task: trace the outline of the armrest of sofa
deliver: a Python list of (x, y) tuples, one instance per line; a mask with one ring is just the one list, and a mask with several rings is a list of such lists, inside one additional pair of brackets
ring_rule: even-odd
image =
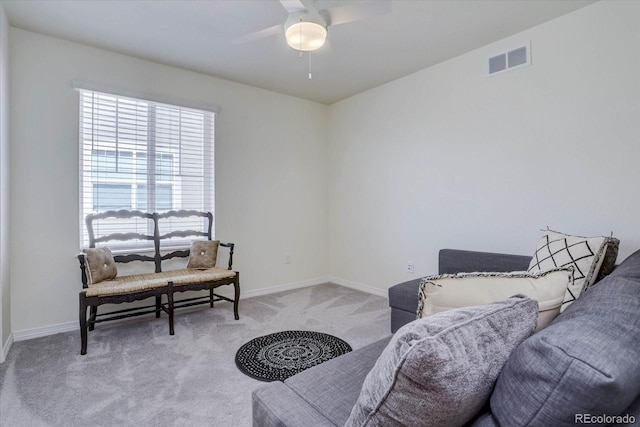
[(391, 309), (391, 332), (395, 333), (399, 328), (416, 319), (417, 315), (418, 299), (419, 286), (422, 278), (418, 278), (398, 284), (389, 288), (388, 293), (389, 305)]
[(252, 418), (254, 427), (281, 427), (314, 426), (322, 427), (335, 426), (331, 422), (322, 415), (282, 382), (272, 382), (253, 391), (252, 396)]

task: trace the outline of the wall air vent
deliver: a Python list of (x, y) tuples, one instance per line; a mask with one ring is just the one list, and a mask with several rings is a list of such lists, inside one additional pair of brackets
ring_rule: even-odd
[(488, 75), (492, 75), (518, 68), (530, 65), (531, 61), (530, 50), (530, 42), (524, 45), (490, 57), (488, 60)]

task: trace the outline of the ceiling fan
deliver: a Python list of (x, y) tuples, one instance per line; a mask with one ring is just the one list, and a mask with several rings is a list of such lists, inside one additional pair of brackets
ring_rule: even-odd
[(378, 0), (336, 1), (324, 2), (337, 5), (323, 9), (318, 8), (315, 0), (278, 0), (289, 15), (284, 25), (278, 24), (241, 37), (235, 40), (239, 44), (249, 43), (264, 38), (284, 33), (288, 45), (301, 53), (315, 51), (325, 44), (328, 28), (332, 26), (340, 25), (374, 16), (384, 15), (391, 12), (391, 0)]

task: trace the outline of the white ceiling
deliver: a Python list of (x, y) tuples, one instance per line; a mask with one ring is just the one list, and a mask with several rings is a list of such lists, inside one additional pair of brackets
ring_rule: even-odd
[(401, 0), (351, 1), (317, 0), (316, 8), (334, 10), (334, 22), (340, 10), (350, 16), (359, 15), (362, 19), (328, 27), (328, 43), (311, 56), (312, 81), (308, 79), (309, 60), (306, 53), (302, 59), (285, 43), (283, 26), (288, 14), (279, 0), (139, 1), (128, 0), (30, 1), (3, 1), (11, 25), (17, 27), (242, 83), (327, 104), (332, 103), (464, 53), (588, 5), (594, 1), (564, 0), (428, 0)]

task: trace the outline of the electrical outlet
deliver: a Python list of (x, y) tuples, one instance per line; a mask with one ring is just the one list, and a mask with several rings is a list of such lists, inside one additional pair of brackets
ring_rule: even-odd
[(407, 270), (405, 270), (409, 273), (414, 273), (414, 262), (410, 260), (407, 263)]
[(288, 253), (288, 252), (284, 254), (284, 263), (286, 264), (290, 264), (291, 262), (291, 253)]

